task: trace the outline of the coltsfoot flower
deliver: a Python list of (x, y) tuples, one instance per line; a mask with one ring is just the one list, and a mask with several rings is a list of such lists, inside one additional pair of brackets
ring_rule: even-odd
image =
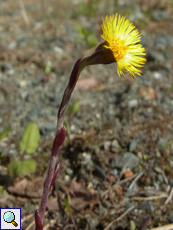
[(119, 76), (124, 74), (123, 70), (124, 72), (129, 72), (132, 78), (136, 78), (135, 74), (140, 75), (142, 71), (137, 68), (142, 67), (143, 67), (146, 61), (145, 57), (141, 57), (141, 55), (146, 55), (145, 51), (145, 47), (144, 49), (141, 44), (137, 44), (139, 43), (141, 39), (141, 35), (137, 29), (135, 29), (135, 27), (129, 20), (124, 17), (121, 17), (121, 16), (117, 14), (109, 17), (107, 16), (105, 20), (103, 20), (102, 27), (103, 32), (102, 37), (106, 42), (104, 46), (105, 48), (110, 49), (117, 63), (117, 72)]

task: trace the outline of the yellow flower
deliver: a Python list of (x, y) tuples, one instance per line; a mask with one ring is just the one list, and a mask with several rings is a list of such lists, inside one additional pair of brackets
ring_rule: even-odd
[(124, 75), (123, 71), (128, 72), (129, 72), (132, 78), (136, 77), (135, 74), (140, 75), (142, 71), (136, 68), (139, 67), (143, 67), (146, 61), (146, 59), (142, 57), (139, 56), (142, 55), (146, 55), (145, 51), (145, 47), (144, 49), (141, 44), (137, 44), (139, 43), (141, 39), (141, 35), (137, 29), (135, 29), (135, 26), (127, 19), (124, 18), (117, 14), (116, 15), (108, 17), (108, 15), (104, 21), (103, 22), (102, 27), (103, 33), (102, 37), (107, 43), (104, 47), (111, 50), (115, 59), (117, 63), (117, 72), (119, 76), (123, 74)]

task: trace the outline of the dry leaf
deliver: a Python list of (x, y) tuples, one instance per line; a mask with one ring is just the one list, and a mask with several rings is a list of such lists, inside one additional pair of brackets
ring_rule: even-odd
[(142, 221), (141, 221), (139, 229), (142, 229), (140, 230), (145, 229), (151, 225), (151, 217), (144, 217), (146, 218), (142, 219)]
[(59, 210), (58, 202), (57, 201), (57, 197), (55, 198), (50, 198), (47, 203), (47, 208), (52, 211), (56, 211)]
[(70, 202), (70, 206), (75, 210), (77, 211), (81, 211), (81, 210), (90, 206), (90, 201), (89, 200), (85, 200), (83, 197), (79, 197), (77, 198), (71, 198)]
[(70, 188), (74, 193), (76, 196), (87, 196), (88, 194), (87, 190), (86, 189), (83, 184), (80, 183), (76, 181), (76, 178), (75, 178), (71, 181)]
[(40, 178), (32, 179), (34, 180), (30, 181), (25, 178), (20, 181), (16, 183), (15, 184), (14, 186), (10, 186), (7, 188), (8, 192), (14, 195), (25, 197), (38, 198), (40, 198), (42, 196), (44, 180), (41, 176)]

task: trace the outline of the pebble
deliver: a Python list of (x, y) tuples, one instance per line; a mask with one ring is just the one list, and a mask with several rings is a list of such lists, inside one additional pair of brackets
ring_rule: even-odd
[(113, 169), (111, 172), (111, 174), (113, 174), (116, 178), (118, 175), (118, 170), (117, 169)]
[(16, 48), (17, 44), (17, 42), (15, 41), (13, 41), (9, 43), (8, 47), (10, 50), (14, 50)]
[(28, 92), (26, 91), (22, 91), (21, 93), (20, 91), (21, 98), (25, 100), (27, 98), (28, 94)]
[(65, 182), (69, 182), (71, 179), (72, 178), (68, 175), (65, 175), (65, 179), (64, 177)]
[(70, 168), (66, 168), (66, 171), (67, 175), (72, 176), (73, 174), (73, 170)]
[(84, 152), (82, 155), (82, 160), (83, 162), (87, 162), (91, 160), (91, 154)]
[(63, 49), (57, 46), (56, 45), (53, 49), (54, 51), (60, 54), (64, 53), (63, 52)]
[(137, 146), (140, 141), (139, 139), (133, 139), (130, 144), (130, 147), (129, 148), (131, 152), (135, 151), (137, 147)]
[(167, 218), (169, 223), (173, 223), (173, 214), (171, 215), (169, 215), (168, 218)]
[(112, 168), (122, 168), (126, 166), (126, 167), (131, 168), (132, 168), (138, 165), (139, 163), (139, 158), (132, 153), (128, 152), (124, 152), (126, 153), (123, 153), (119, 155), (113, 160), (112, 160), (111, 164)]
[(111, 216), (112, 214), (112, 216), (116, 214), (116, 210), (115, 209), (111, 209), (109, 212)]
[[(171, 156), (163, 154), (165, 143), (172, 139), (172, 123), (168, 120), (169, 126), (165, 123), (168, 116), (169, 119), (173, 111), (172, 84), (172, 59), (173, 35), (169, 33), (170, 27), (161, 28), (164, 23), (163, 19), (172, 17), (166, 10), (154, 9), (149, 15), (160, 23), (150, 21), (157, 25), (157, 34), (154, 30), (150, 31), (144, 28), (139, 32), (143, 34), (141, 43), (145, 45), (147, 62), (142, 71), (142, 76), (132, 80), (127, 72), (125, 77), (118, 78), (116, 62), (110, 65), (97, 65), (86, 67), (81, 76), (85, 78), (92, 78), (98, 83), (96, 87), (88, 90), (74, 90), (71, 99), (80, 101), (81, 106), (77, 114), (71, 117), (70, 124), (71, 131), (77, 136), (74, 140), (75, 144), (70, 146), (73, 150), (72, 154), (76, 154), (78, 165), (85, 163), (81, 166), (82, 170), (76, 175), (91, 179), (94, 188), (103, 189), (102, 184), (108, 174), (113, 174), (116, 180), (124, 166), (137, 173), (139, 169), (139, 163), (147, 169), (146, 174), (141, 179), (148, 185), (152, 186), (152, 194), (147, 191), (146, 195), (154, 196), (156, 191), (167, 186), (161, 173), (153, 173), (157, 157), (157, 165), (169, 164), (169, 168), (173, 167)], [(23, 125), (29, 120), (35, 120), (39, 126), (43, 140), (52, 140), (57, 119), (56, 115), (73, 66), (77, 59), (84, 56), (84, 52), (88, 50), (86, 43), (74, 44), (78, 34), (75, 27), (76, 19), (72, 20), (67, 15), (62, 24), (55, 26), (55, 35), (46, 27), (44, 22), (37, 23), (32, 17), (33, 27), (27, 27), (16, 24), (7, 28), (3, 26), (1, 40), (7, 50), (1, 60), (8, 66), (2, 67), (6, 70), (0, 73), (0, 80), (3, 84), (0, 88), (1, 125), (2, 130), (9, 124), (16, 133), (8, 142), (0, 142), (2, 152), (6, 157), (10, 153), (17, 157), (18, 152), (15, 147), (9, 151), (11, 141), (18, 142), (18, 136), (22, 133)], [(99, 17), (89, 17), (83, 16), (79, 18), (79, 23), (86, 25), (95, 26), (96, 34), (100, 33), (100, 20), (104, 10)], [(130, 7), (132, 20), (136, 21), (141, 29), (140, 23), (147, 22), (147, 17), (140, 7), (136, 8)], [(131, 196), (137, 194), (138, 180), (133, 189), (126, 191), (128, 184), (124, 184), (122, 197), (124, 206), (132, 204)], [(68, 161), (65, 170), (64, 180), (69, 183), (74, 173)], [(45, 74), (45, 64), (51, 61), (51, 78), (44, 82), (42, 80)], [(127, 1), (118, 1), (122, 6), (122, 13)], [(90, 135), (91, 128), (97, 130), (98, 134)], [(86, 131), (86, 146), (81, 138)], [(167, 172), (168, 182), (171, 186), (173, 182)], [(142, 88), (145, 92), (141, 97), (139, 93)], [(7, 120), (9, 110), (13, 115)], [(93, 150), (97, 145), (97, 154)], [(110, 151), (107, 155), (103, 155), (105, 151)], [(113, 216), (116, 208), (112, 208)], [(79, 142), (83, 146), (78, 146), (78, 136)], [(147, 155), (144, 162), (143, 155)], [(152, 130), (148, 128), (153, 124)], [(147, 204), (142, 208), (147, 209)], [(15, 19), (17, 19), (15, 11), (14, 13)], [(168, 33), (163, 32), (168, 29)], [(66, 115), (65, 120), (69, 120)], [(108, 203), (104, 205), (110, 207)], [(162, 129), (158, 130), (161, 125)], [(149, 91), (145, 89), (153, 89)], [(137, 157), (134, 153), (138, 153)]]
[(104, 144), (104, 148), (106, 151), (110, 151), (111, 147), (111, 141), (105, 141)]
[(150, 203), (149, 202), (145, 202), (141, 204), (136, 206), (136, 209), (139, 210), (146, 210), (146, 211), (151, 209)]
[(132, 188), (128, 188), (126, 192), (125, 191), (125, 196), (130, 197), (134, 196), (137, 192), (137, 185), (136, 182)]
[(103, 217), (105, 215), (105, 211), (104, 210), (100, 208), (97, 212), (97, 214), (101, 217)]
[(128, 102), (128, 107), (133, 108), (138, 106), (138, 100), (137, 99), (133, 99), (129, 101)]
[(103, 180), (105, 180), (107, 176), (106, 175), (102, 168), (98, 166), (97, 165), (93, 171), (93, 174), (98, 177), (102, 179)]
[(162, 137), (160, 137), (157, 143), (163, 151), (164, 147), (166, 147), (167, 143), (166, 139)]
[(162, 78), (162, 74), (160, 72), (156, 72), (155, 70), (154, 75), (155, 79), (161, 79)]
[(27, 86), (27, 81), (26, 80), (22, 80), (19, 82), (19, 86), (22, 88), (26, 86)]
[(116, 153), (118, 153), (120, 149), (120, 146), (117, 140), (113, 140), (111, 144), (111, 152)]
[(160, 173), (158, 176), (158, 179), (162, 184), (164, 180), (162, 175)]
[(111, 203), (107, 200), (103, 199), (102, 202), (103, 207), (107, 208), (111, 207)]
[(170, 17), (168, 13), (166, 11), (162, 10), (155, 10), (153, 11), (152, 12), (152, 16), (155, 21), (161, 21), (167, 19), (171, 18)]

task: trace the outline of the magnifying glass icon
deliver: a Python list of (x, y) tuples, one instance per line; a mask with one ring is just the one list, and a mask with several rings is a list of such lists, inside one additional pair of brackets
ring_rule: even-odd
[(15, 221), (15, 216), (13, 212), (9, 211), (8, 211), (4, 213), (3, 218), (6, 223), (12, 223), (16, 228), (18, 225)]

